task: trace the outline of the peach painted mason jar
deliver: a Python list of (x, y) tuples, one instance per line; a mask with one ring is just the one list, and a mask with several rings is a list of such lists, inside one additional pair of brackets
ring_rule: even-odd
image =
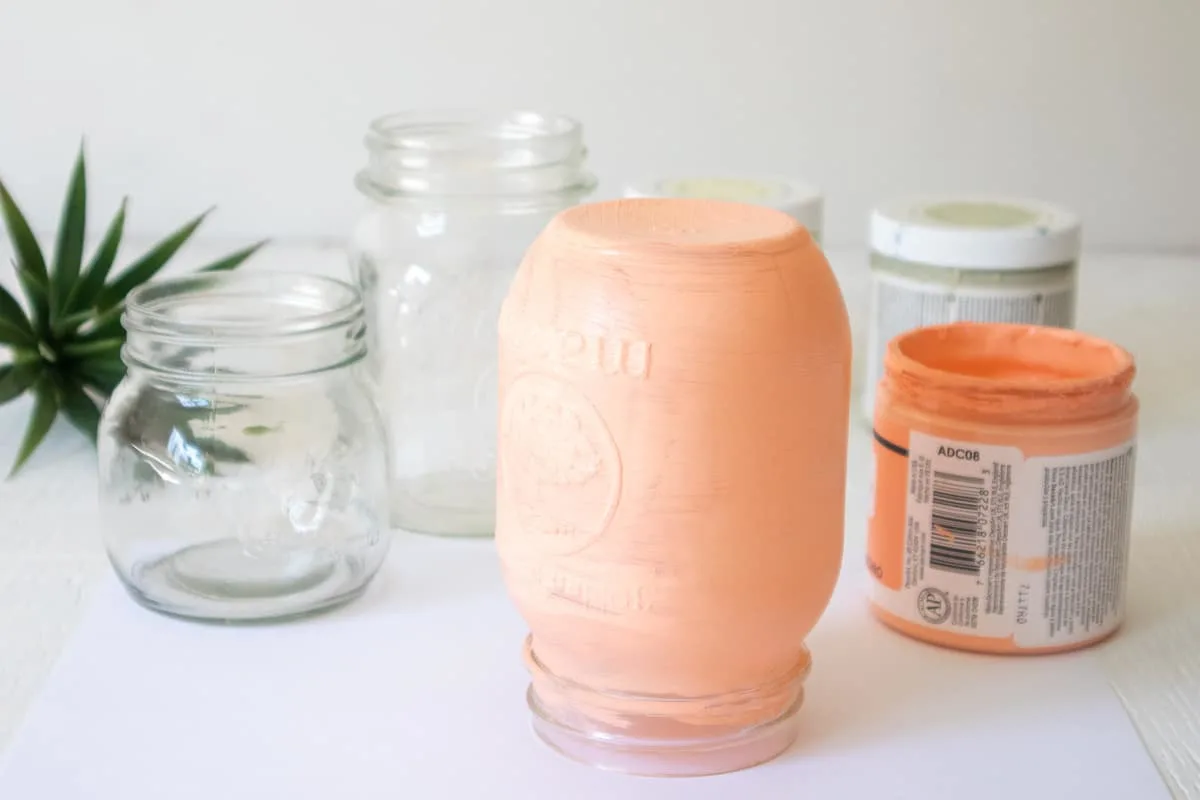
[(826, 261), (800, 224), (774, 209), (707, 200), (631, 199), (575, 207), (559, 214), (530, 248), (511, 286), (500, 317), (500, 397), (497, 542), (509, 591), (531, 629), (524, 655), (533, 680), (528, 695), (536, 732), (555, 749), (589, 764), (643, 774), (692, 775), (737, 770), (772, 758), (792, 743), (810, 660), (804, 641), (831, 598), (841, 560), (851, 341), (842, 295)]

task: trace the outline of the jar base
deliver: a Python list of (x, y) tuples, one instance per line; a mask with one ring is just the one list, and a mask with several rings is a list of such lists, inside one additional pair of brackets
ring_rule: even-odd
[(880, 623), (895, 632), (922, 643), (953, 650), (990, 655), (1022, 657), (1021, 656), (1051, 655), (1079, 650), (1098, 645), (1113, 637), (1120, 629), (1120, 625), (1086, 640), (1066, 644), (1037, 647), (1020, 647), (1009, 637), (983, 637), (931, 628), (906, 620), (872, 602), (868, 605), (871, 612)]
[(680, 739), (643, 738), (613, 734), (599, 730), (580, 730), (557, 722), (546, 715), (531, 685), (526, 696), (532, 713), (532, 728), (540, 740), (559, 753), (571, 759), (600, 769), (650, 777), (695, 777), (740, 771), (769, 761), (786, 751), (796, 740), (799, 730), (799, 709), (803, 702), (802, 698), (773, 720), (712, 738)]
[(300, 551), (270, 559), (247, 559), (241, 541), (228, 539), (188, 547), (151, 562), (135, 565), (128, 577), (118, 567), (117, 572), (127, 590), (138, 603), (154, 611), (181, 618), (228, 623), (274, 621), (316, 614), (349, 602), (363, 593), (382, 560), (382, 554), (361, 557), (318, 550)]
[[(799, 712), (804, 700), (803, 684), (812, 663), (805, 648), (797, 665), (779, 681), (756, 692), (741, 692), (702, 698), (648, 696), (594, 692), (550, 673), (533, 652), (528, 639), (524, 656), (534, 678), (526, 693), (534, 733), (551, 748), (570, 759), (606, 770), (653, 777), (692, 777), (733, 772), (771, 761), (794, 744), (799, 732)], [(769, 719), (745, 722), (747, 710), (761, 705), (782, 710)], [(695, 714), (699, 711), (711, 719), (726, 714), (729, 720), (700, 724), (677, 717), (677, 713)], [(580, 713), (580, 705), (604, 709), (608, 721), (593, 719)], [(539, 687), (556, 700), (549, 704), (539, 691)]]

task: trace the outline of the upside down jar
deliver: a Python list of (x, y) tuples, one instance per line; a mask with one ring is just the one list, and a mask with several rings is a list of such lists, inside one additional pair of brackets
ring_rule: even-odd
[(772, 209), (708, 200), (632, 199), (574, 207), (559, 215), (529, 250), (505, 302), (500, 323), (500, 457), (497, 544), (508, 590), (532, 631), (525, 648), (534, 728), (552, 747), (590, 764), (639, 773), (693, 775), (735, 770), (773, 758), (794, 740), (810, 658), (804, 642), (830, 598), (841, 564), (851, 343), (845, 307), (833, 273), (812, 238), (792, 217)]

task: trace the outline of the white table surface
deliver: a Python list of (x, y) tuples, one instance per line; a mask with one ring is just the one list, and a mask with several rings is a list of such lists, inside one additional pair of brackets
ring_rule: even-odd
[[(854, 743), (855, 731), (892, 743), (893, 768), (904, 765), (894, 737), (903, 736), (901, 709), (884, 709), (876, 720), (821, 699), (820, 686), (845, 688), (845, 677), (821, 676), (822, 659), (878, 660), (886, 652), (900, 667), (917, 671), (926, 662), (969, 676), (984, 670), (1008, 689), (1034, 698), (1025, 714), (955, 722), (954, 714), (936, 718), (939, 735), (951, 743), (972, 732), (1018, 753), (1029, 722), (1042, 718), (1053, 735), (1091, 738), (1095, 773), (1111, 791), (1145, 785), (1140, 763), (1155, 764), (1167, 788), (1176, 798), (1200, 798), (1200, 502), (1196, 494), (1200, 423), (1200, 257), (1090, 254), (1084, 260), (1078, 326), (1126, 345), (1139, 360), (1137, 389), (1143, 404), (1136, 494), (1128, 621), (1124, 630), (1107, 644), (1075, 656), (995, 661), (937, 650), (902, 639), (864, 620), (852, 594), (865, 538), (866, 440), (860, 428), (851, 449), (847, 519), (847, 573), (838, 607), (813, 634), (815, 674), (803, 749), (824, 756), (847, 755), (845, 793), (809, 796), (851, 796), (870, 787), (860, 773), (872, 770), (871, 746), (848, 754), (837, 748)], [(199, 642), (197, 628), (144, 613), (113, 591), (96, 533), (94, 459), (89, 446), (69, 426), (59, 423), (19, 478), (0, 484), (0, 748), (12, 741), (82, 615), (89, 596), (99, 597), (73, 649), (15, 745), (4, 776), (15, 781), (38, 775), (53, 747), (90, 747), (116, 768), (121, 762), (104, 737), (105, 720), (79, 707), (94, 696), (96, 713), (126, 708), (135, 720), (151, 711), (139, 705), (136, 691), (117, 703), (80, 677), (92, 674), (79, 664), (80, 652), (95, 663), (95, 675), (107, 675), (152, 635), (166, 642)], [(426, 591), (463, 592), (464, 603), (481, 601), (478, 593), (490, 579), (490, 545), (478, 542), (470, 555), (458, 545), (412, 542), (398, 547), (393, 562), (406, 552), (426, 554), (429, 571), (417, 570)], [(423, 602), (420, 586), (406, 594), (403, 579), (384, 582), (355, 607), (313, 623), (343, 641), (369, 620), (374, 603)], [(274, 246), (254, 267), (339, 273), (342, 259), (335, 247)], [(864, 332), (866, 272), (861, 251), (832, 253), (852, 314), (857, 344)], [(497, 670), (497, 681), (520, 684), (515, 644), (495, 636), (518, 637), (520, 622), (503, 606), (484, 640), (495, 643), (497, 658), (512, 658)], [(0, 408), (0, 469), (12, 459), (30, 406), (23, 399)], [(387, 685), (353, 695), (387, 704), (389, 693), (415, 697), (400, 657)], [(838, 631), (864, 630), (882, 650), (850, 643)], [(303, 627), (282, 627), (263, 634), (261, 641), (285, 641)], [(341, 683), (332, 675), (318, 705), (326, 713)], [(199, 261), (229, 248), (191, 248), (190, 261)], [(524, 714), (519, 696), (508, 696), (504, 711), (484, 713)], [(1079, 705), (1058, 707), (1066, 679)], [(45, 797), (108, 797), (91, 790)], [(1122, 706), (1130, 724), (1107, 713)], [(1037, 753), (1055, 747), (1051, 740), (1038, 740)], [(1146, 792), (1090, 796), (1154, 797)], [(389, 563), (387, 577), (410, 567)], [(701, 796), (674, 789), (662, 797)], [(72, 695), (80, 687), (94, 689), (92, 696)], [(11, 276), (0, 269), (0, 282), (12, 286)], [(853, 723), (838, 730), (839, 714)], [(176, 764), (163, 749), (161, 763)]]

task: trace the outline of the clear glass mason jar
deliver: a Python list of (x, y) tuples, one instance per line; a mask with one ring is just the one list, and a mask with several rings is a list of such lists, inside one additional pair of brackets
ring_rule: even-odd
[(99, 440), (100, 498), (103, 537), (112, 565), (134, 598), (153, 609), (185, 617), (234, 621), (289, 617), (328, 608), (359, 596), (381, 565), (389, 545), (383, 427), (364, 362), (367, 351), (364, 312), (359, 291), (346, 283), (321, 277), (247, 272), (193, 276), (153, 283), (130, 293), (123, 319), (128, 337), (122, 353), (128, 371), (103, 412)]
[(352, 268), (366, 301), (372, 364), (389, 432), (391, 523), (407, 530), (447, 535), (491, 535), (494, 529), (497, 368), (497, 326), (501, 303), (527, 247), (557, 212), (577, 203), (594, 189), (595, 179), (585, 171), (586, 154), (580, 124), (563, 116), (519, 112), (496, 116), (467, 112), (435, 114), (408, 113), (385, 116), (371, 123), (366, 139), (369, 159), (356, 184), (369, 201), (352, 237)]

